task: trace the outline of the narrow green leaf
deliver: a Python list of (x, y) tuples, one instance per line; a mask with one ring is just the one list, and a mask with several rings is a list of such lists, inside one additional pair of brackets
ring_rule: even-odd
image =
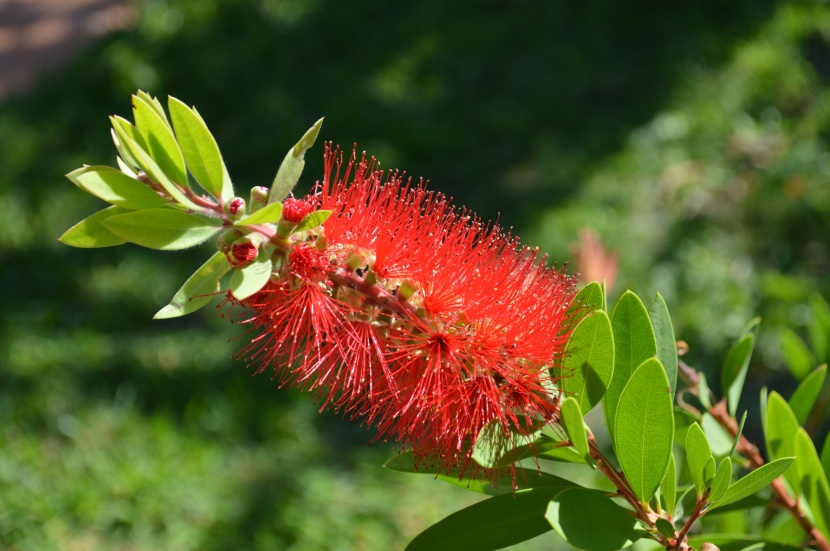
[(112, 232), (127, 241), (149, 248), (161, 250), (177, 250), (195, 246), (209, 239), (221, 229), (221, 221), (215, 219), (165, 208), (157, 208), (130, 212), (107, 218), (103, 223)]
[(564, 445), (552, 446), (539, 446), (537, 457), (541, 459), (546, 459), (554, 461), (579, 464), (584, 464), (585, 460), (583, 456), (572, 447), (565, 445), (567, 443), (561, 443)]
[(675, 510), (677, 494), (677, 477), (674, 456), (673, 452), (670, 456), (669, 464), (661, 486), (661, 494), (663, 498), (663, 505), (665, 510), (671, 512)]
[(80, 188), (97, 197), (116, 206), (131, 210), (135, 210), (158, 207), (168, 204), (169, 200), (161, 196), (144, 184), (132, 178), (113, 168), (105, 166), (87, 166), (68, 173), (67, 177)]
[(755, 339), (754, 333), (750, 332), (742, 337), (732, 348), (728, 355), (722, 370), (722, 387), (725, 391), (729, 413), (734, 417), (737, 407), (740, 398), (754, 345)]
[(710, 390), (707, 378), (703, 372), (699, 372), (698, 389), (698, 398), (704, 408), (708, 410), (712, 408), (710, 397)]
[(148, 147), (148, 152), (162, 170), (176, 183), (183, 185), (187, 184), (184, 158), (171, 128), (163, 114), (159, 115), (151, 100), (147, 100), (135, 94), (132, 104), (137, 129), (144, 139)]
[(582, 411), (578, 402), (574, 397), (569, 397), (561, 404), (561, 418), (565, 429), (575, 449), (584, 458), (586, 463), (593, 464), (593, 461), (590, 455), (589, 445), (586, 433)]
[[(747, 412), (745, 411), (741, 419), (737, 433), (734, 438), (732, 444), (731, 448), (728, 455), (729, 458), (732, 459), (739, 443), (746, 420), (747, 416)], [(765, 414), (766, 410), (766, 406), (765, 404), (762, 410), (762, 418)]]
[(225, 166), (217, 143), (204, 121), (195, 108), (191, 109), (181, 101), (171, 96), (168, 101), (168, 107), (177, 138), (187, 167), (202, 187), (216, 197), (226, 201), (234, 197), (234, 192), (229, 175)]
[(792, 330), (786, 327), (780, 329), (779, 335), (781, 350), (786, 364), (792, 375), (799, 381), (806, 377), (816, 365), (817, 361), (810, 350), (801, 338)]
[(598, 282), (591, 282), (584, 286), (573, 299), (571, 309), (574, 313), (579, 312), (586, 315), (597, 310), (604, 310), (604, 297), (602, 288)]
[(655, 522), (655, 526), (659, 532), (663, 535), (668, 538), (673, 538), (676, 536), (674, 527), (672, 523), (667, 520), (663, 518), (658, 518)]
[(245, 225), (249, 225), (271, 223), (276, 223), (281, 219), (283, 203), (275, 202), (276, 203), (271, 203), (263, 207), (239, 221), (238, 224)]
[(209, 303), (216, 295), (219, 290), (219, 282), (222, 276), (226, 274), (230, 268), (229, 262), (222, 252), (217, 252), (194, 273), (188, 279), (174, 296), (170, 303), (155, 314), (154, 319), (163, 319), (179, 317), (195, 311)]
[(830, 434), (829, 432), (826, 438), (822, 447), (821, 458), (821, 465), (826, 477), (830, 480)]
[(830, 360), (830, 306), (824, 298), (817, 293), (813, 293), (809, 300), (810, 307), (813, 314), (808, 328), (810, 332), (812, 348), (823, 362)]
[(687, 464), (694, 484), (697, 490), (698, 496), (702, 495), (707, 486), (706, 482), (705, 469), (707, 463), (711, 458), (714, 462), (709, 444), (703, 431), (696, 422), (689, 429), (687, 434), (686, 447)]
[(308, 214), (295, 226), (291, 233), (298, 232), (307, 231), (323, 224), (332, 213), (332, 211), (326, 210), (319, 210)]
[(464, 549), (480, 551), (496, 550), (525, 541), (551, 530), (551, 526), (545, 518), (549, 501), (564, 490), (560, 486), (549, 488), (535, 488), (518, 491), (514, 494), (497, 496), (484, 500), (452, 514), (422, 532), (406, 546), (406, 551), (456, 551)]
[(714, 457), (710, 456), (703, 468), (703, 475), (704, 483), (707, 488), (710, 487), (712, 481), (714, 477), (716, 468), (716, 463)]
[(651, 358), (642, 363), (633, 374), (620, 396), (616, 417), (617, 429), (615, 433), (617, 455), (621, 466), (637, 497), (643, 502), (647, 502), (654, 494), (665, 474), (671, 457), (674, 428), (673, 403), (665, 371), (657, 358)]
[(726, 457), (721, 462), (717, 469), (711, 486), (711, 490), (709, 496), (709, 501), (714, 503), (721, 499), (725, 496), (731, 482), (732, 474), (732, 465), (730, 457)]
[(615, 418), (621, 393), (635, 370), (646, 360), (656, 355), (656, 342), (648, 314), (641, 300), (632, 291), (627, 291), (617, 303), (611, 321), (614, 344), (614, 369), (612, 378), (604, 397), (603, 406), (607, 426), (613, 442), (615, 440)]
[(795, 449), (796, 459), (792, 470), (796, 471), (800, 492), (809, 505), (812, 512), (814, 524), (826, 537), (830, 537), (830, 487), (814, 445), (806, 431), (799, 427), (795, 437)]
[(127, 142), (133, 143), (137, 146), (146, 150), (147, 148), (142, 136), (132, 124), (124, 118), (116, 116), (111, 116), (110, 121), (112, 126), (113, 136), (113, 140), (119, 152), (125, 161), (133, 167), (140, 168), (140, 164), (137, 159), (132, 153), (132, 148)]
[(562, 491), (555, 495), (546, 510), (545, 517), (558, 534), (573, 547), (589, 551), (612, 551), (627, 548), (643, 534), (637, 530), (637, 523), (628, 511), (600, 493), (584, 489), (575, 488)]
[(554, 376), (559, 379), (559, 384), (563, 391), (577, 399), (583, 414), (591, 410), (602, 398), (612, 378), (614, 366), (614, 343), (611, 328), (611, 323), (606, 313), (601, 310), (596, 310), (583, 318), (573, 331), (567, 344), (562, 367), (556, 369)]
[(794, 458), (790, 457), (777, 459), (758, 468), (739, 480), (734, 484), (729, 487), (724, 497), (718, 503), (713, 504), (712, 508), (719, 507), (738, 501), (755, 493), (768, 485), (786, 471), (793, 462)]
[[(783, 457), (790, 457), (795, 455), (795, 436), (799, 427), (798, 421), (786, 401), (777, 392), (773, 391), (769, 394), (766, 413), (765, 435), (767, 450), (770, 459), (777, 459)], [(796, 470), (792, 470), (785, 476), (796, 494), (800, 494)]]
[(657, 347), (657, 357), (666, 370), (672, 396), (674, 396), (676, 385), (678, 365), (677, 347), (672, 324), (667, 305), (660, 293), (657, 293), (650, 306), (648, 312), (653, 329)]
[(822, 388), (826, 375), (828, 365), (824, 364), (817, 368), (803, 379), (788, 401), (799, 424), (803, 426), (814, 406)]
[[(450, 484), (473, 492), (491, 495), (513, 495), (514, 491), (512, 475), (508, 472), (503, 472), (496, 480), (494, 485), (488, 478), (470, 478), (468, 474), (462, 473), (456, 468), (449, 472), (445, 472), (442, 468), (435, 464), (419, 464), (412, 450), (398, 454), (386, 461), (383, 466), (388, 469), (404, 473), (421, 474), (428, 474)], [(524, 470), (515, 478), (516, 490), (557, 486), (566, 487), (579, 487), (575, 483), (551, 474), (529, 468)]]
[(308, 130), (300, 140), (286, 155), (273, 181), (269, 197), (269, 203), (280, 202), (290, 193), (298, 181), (305, 165), (304, 156), (306, 151), (312, 147), (318, 135), (324, 119), (321, 118)]
[(170, 125), (167, 119), (166, 115), (162, 106), (158, 99), (145, 92), (141, 90), (137, 90), (136, 96), (148, 104), (159, 116), (165, 123), (169, 128)]
[(734, 439), (717, 421), (713, 416), (705, 412), (702, 416), (701, 427), (711, 448), (712, 456), (721, 457), (728, 455), (733, 443)]
[(113, 233), (101, 223), (110, 217), (129, 212), (126, 210), (115, 206), (111, 206), (97, 212), (69, 228), (58, 240), (69, 246), (81, 248), (100, 248), (120, 245), (125, 243), (126, 241)]
[(272, 262), (268, 254), (261, 250), (258, 256), (254, 261), (240, 269), (234, 271), (230, 281), (230, 289), (234, 297), (238, 300), (243, 300), (253, 295), (261, 290), (269, 281), (273, 267)]

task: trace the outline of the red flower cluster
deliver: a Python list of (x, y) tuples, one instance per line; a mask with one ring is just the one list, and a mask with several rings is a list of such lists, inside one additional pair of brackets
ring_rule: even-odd
[(560, 362), (573, 320), (569, 314), (575, 284), (573, 278), (545, 265), (545, 257), (463, 210), (451, 207), (445, 197), (413, 184), (397, 172), (385, 176), (372, 160), (351, 158), (344, 168), (341, 153), (326, 146), (326, 176), (313, 195), (301, 200), (286, 200), (285, 209), (296, 220), (309, 207), (333, 211), (322, 227), (293, 235), (278, 274), (261, 292), (243, 301), (229, 300), (254, 312), (246, 320), (261, 331), (244, 353), (263, 370), (274, 365), (280, 381), (316, 391), (325, 406), (361, 418), (378, 429), (378, 439), (394, 439), (410, 447), (422, 461), (433, 462), (445, 469), (467, 470), (474, 441), (485, 424), (495, 420), (505, 432), (522, 429), (530, 422), (554, 422), (559, 411), (551, 392), (550, 368)]

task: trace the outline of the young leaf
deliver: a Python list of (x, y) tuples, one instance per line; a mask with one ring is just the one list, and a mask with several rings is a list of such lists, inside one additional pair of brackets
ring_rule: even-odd
[(723, 459), (718, 467), (713, 479), (710, 493), (708, 498), (710, 502), (716, 502), (725, 496), (731, 482), (732, 472), (732, 465), (730, 457), (727, 457)]
[(310, 213), (303, 218), (293, 229), (292, 232), (298, 232), (307, 231), (323, 224), (333, 212), (329, 210), (319, 210)]
[(140, 164), (132, 152), (134, 147), (138, 147), (147, 150), (147, 146), (143, 138), (136, 128), (127, 120), (118, 116), (111, 116), (110, 121), (112, 126), (113, 138), (117, 149), (126, 162), (139, 169)]
[(230, 281), (230, 289), (234, 297), (238, 300), (243, 300), (253, 295), (262, 289), (268, 282), (270, 278), (273, 266), (270, 258), (264, 251), (260, 251), (259, 255), (254, 261), (240, 269), (235, 270)]
[(642, 363), (633, 374), (620, 396), (616, 417), (616, 426), (615, 437), (617, 455), (621, 466), (638, 499), (645, 503), (652, 497), (663, 479), (671, 458), (674, 427), (673, 406), (665, 371), (657, 358), (651, 358)]
[(729, 413), (734, 417), (743, 387), (755, 340), (754, 334), (750, 332), (742, 337), (732, 348), (728, 355), (722, 370), (722, 387), (725, 391)]
[(473, 549), (479, 551), (496, 550), (525, 541), (551, 530), (551, 526), (544, 517), (550, 500), (564, 490), (560, 486), (550, 488), (536, 488), (518, 491), (514, 494), (496, 496), (477, 503), (450, 515), (419, 534), (406, 546), (406, 551), (456, 551), (462, 549)]
[(589, 446), (581, 408), (575, 397), (569, 397), (561, 404), (561, 418), (565, 429), (575, 449), (585, 460), (589, 464), (594, 464), (590, 454)]
[(113, 168), (105, 166), (87, 166), (71, 172), (65, 176), (85, 191), (107, 202), (125, 209), (135, 210), (158, 207), (168, 204), (169, 200), (163, 197), (142, 183)]
[(139, 96), (133, 96), (132, 105), (137, 129), (144, 139), (148, 147), (148, 152), (162, 170), (175, 182), (181, 185), (187, 184), (184, 158), (172, 130), (163, 114), (158, 113), (152, 103)]
[(793, 376), (798, 380), (800, 380), (807, 376), (817, 363), (817, 361), (810, 350), (804, 342), (795, 332), (785, 327), (780, 329), (779, 337), (782, 352), (787, 366)]
[(648, 312), (649, 316), (654, 332), (657, 348), (657, 357), (666, 370), (672, 396), (674, 396), (676, 385), (678, 362), (677, 349), (675, 337), (671, 320), (667, 306), (662, 296), (658, 292), (650, 306)]
[(661, 493), (665, 510), (670, 512), (674, 510), (676, 505), (677, 491), (677, 476), (673, 452), (669, 458), (669, 465), (661, 485)]
[(738, 501), (755, 493), (769, 484), (788, 469), (794, 460), (792, 457), (778, 459), (763, 465), (739, 480), (734, 484), (730, 486), (722, 499), (718, 503), (713, 504), (712, 508), (719, 507)]
[[(734, 438), (732, 444), (731, 448), (728, 455), (729, 458), (732, 459), (739, 443), (746, 420), (747, 416), (747, 412), (745, 411), (740, 421), (737, 433)], [(766, 410), (766, 405), (763, 406), (762, 413), (762, 418), (765, 414)]]
[(713, 455), (717, 457), (722, 457), (728, 455), (734, 440), (730, 434), (721, 426), (713, 416), (705, 412), (702, 416), (701, 426), (711, 449)]
[(632, 291), (627, 291), (620, 299), (615, 307), (611, 322), (614, 344), (614, 368), (612, 378), (604, 397), (603, 406), (607, 426), (614, 442), (615, 420), (620, 396), (633, 373), (644, 361), (656, 355), (656, 342), (648, 314), (641, 300)]
[(610, 320), (604, 311), (596, 310), (582, 319), (572, 333), (566, 347), (565, 356), (561, 368), (557, 368), (555, 374), (563, 391), (576, 399), (583, 414), (591, 410), (602, 398), (612, 378), (614, 366), (614, 345)]
[(671, 522), (663, 518), (658, 518), (655, 522), (655, 526), (659, 532), (663, 535), (668, 538), (676, 538), (675, 529)]
[(827, 365), (823, 364), (817, 368), (803, 379), (788, 401), (799, 424), (803, 425), (807, 419), (819, 395), (826, 376), (827, 369)]
[(223, 252), (217, 252), (194, 273), (188, 279), (181, 288), (174, 296), (170, 303), (155, 314), (154, 319), (164, 319), (182, 316), (195, 311), (209, 303), (216, 295), (219, 289), (219, 279), (230, 270), (230, 265)]
[(142, 100), (150, 106), (159, 116), (165, 123), (168, 127), (170, 126), (165, 114), (163, 108), (157, 98), (153, 97), (149, 93), (139, 90), (135, 93), (137, 97)]
[(249, 225), (271, 223), (275, 223), (280, 220), (282, 213), (282, 203), (277, 202), (271, 203), (263, 207), (239, 221), (238, 224), (245, 225)]
[(809, 303), (813, 314), (810, 322), (808, 328), (811, 340), (812, 347), (822, 362), (830, 360), (830, 306), (824, 298), (816, 292), (810, 298)]
[(213, 136), (202, 118), (195, 109), (190, 108), (179, 100), (171, 96), (168, 102), (168, 106), (173, 124), (187, 167), (202, 187), (216, 197), (226, 201), (230, 200), (234, 195), (233, 187), (218, 146)]
[(585, 489), (574, 488), (562, 491), (554, 496), (546, 510), (545, 517), (551, 525), (571, 546), (588, 551), (612, 551), (627, 548), (643, 534), (637, 530), (637, 523), (628, 511), (600, 493)]
[(809, 505), (813, 515), (815, 525), (826, 537), (830, 537), (830, 487), (814, 446), (809, 436), (803, 428), (798, 428), (795, 438), (795, 448), (796, 459), (792, 470), (796, 472), (800, 492)]
[(577, 293), (572, 302), (571, 310), (582, 312), (583, 314), (588, 314), (597, 310), (604, 310), (604, 297), (602, 288), (598, 282), (591, 282), (586, 285)]
[(709, 444), (703, 431), (696, 422), (689, 429), (687, 434), (686, 447), (687, 464), (694, 484), (697, 490), (698, 496), (702, 495), (707, 486), (707, 482), (705, 474), (705, 468), (708, 461), (713, 458)]
[(272, 184), (269, 199), (269, 203), (280, 202), (290, 193), (298, 181), (305, 165), (304, 157), (305, 153), (314, 143), (318, 135), (324, 119), (321, 118), (308, 130), (300, 140), (286, 155), (278, 171)]
[(103, 223), (111, 232), (128, 241), (149, 248), (161, 250), (177, 250), (195, 246), (209, 239), (221, 229), (221, 221), (214, 219), (165, 208), (157, 208), (130, 212), (107, 218)]
[(110, 217), (129, 212), (113, 205), (98, 212), (79, 222), (66, 231), (59, 239), (63, 243), (70, 246), (81, 248), (100, 248), (121, 245), (127, 241), (116, 235), (101, 223)]
[[(773, 391), (769, 394), (766, 413), (766, 421), (765, 436), (768, 454), (771, 460), (783, 457), (789, 457), (795, 455), (795, 438), (799, 425), (795, 416), (787, 403), (777, 392)], [(787, 480), (796, 493), (796, 496), (800, 494), (796, 470), (792, 470), (786, 474)]]

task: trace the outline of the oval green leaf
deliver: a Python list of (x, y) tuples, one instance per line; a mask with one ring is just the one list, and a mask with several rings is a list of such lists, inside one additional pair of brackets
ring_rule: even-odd
[(676, 505), (677, 491), (677, 478), (675, 462), (673, 452), (670, 456), (669, 465), (661, 485), (661, 493), (663, 500), (664, 509), (669, 512), (674, 511)]
[(108, 218), (102, 222), (111, 232), (128, 241), (146, 247), (159, 250), (178, 250), (195, 246), (209, 239), (220, 230), (222, 224), (220, 220), (164, 208), (158, 208), (130, 212)]
[(223, 252), (217, 252), (194, 273), (188, 279), (181, 288), (174, 296), (170, 303), (155, 314), (154, 319), (163, 319), (179, 317), (198, 310), (210, 302), (216, 295), (219, 290), (219, 279), (230, 270), (230, 265)]
[(574, 397), (569, 397), (561, 404), (561, 420), (574, 448), (584, 459), (586, 463), (593, 464), (590, 452), (582, 411), (578, 402)]
[(192, 174), (201, 186), (215, 197), (221, 197), (225, 202), (235, 196), (229, 175), (225, 166), (217, 143), (204, 121), (195, 109), (190, 108), (179, 100), (171, 96), (168, 102), (168, 107), (177, 138), (187, 166)]
[[(783, 457), (790, 457), (795, 455), (795, 436), (798, 430), (799, 426), (794, 414), (787, 403), (780, 394), (772, 390), (768, 397), (766, 410), (765, 437), (768, 455), (770, 459), (777, 459)], [(787, 480), (798, 496), (800, 494), (796, 470), (788, 471), (786, 476)]]
[(708, 441), (701, 427), (695, 422), (688, 430), (686, 442), (686, 450), (687, 462), (692, 479), (699, 497), (706, 489), (706, 484), (705, 467), (710, 459), (714, 461)]
[(555, 369), (554, 376), (559, 379), (559, 384), (563, 391), (575, 398), (579, 404), (583, 415), (591, 410), (603, 397), (613, 376), (614, 364), (614, 345), (610, 320), (604, 311), (596, 310), (582, 319), (573, 331), (566, 346), (565, 357), (560, 368)]
[(109, 230), (102, 222), (113, 216), (124, 214), (127, 210), (115, 206), (111, 206), (97, 212), (68, 229), (58, 240), (69, 246), (81, 248), (100, 248), (120, 245), (127, 242)]
[(251, 296), (261, 290), (268, 282), (270, 278), (273, 266), (270, 258), (265, 252), (261, 251), (254, 261), (242, 268), (234, 271), (230, 281), (230, 289), (234, 297), (238, 300), (243, 300)]
[(296, 145), (289, 150), (279, 168), (271, 187), (269, 198), (269, 203), (280, 202), (289, 194), (298, 182), (304, 168), (305, 163), (304, 158), (305, 152), (312, 147), (319, 133), (324, 119), (321, 118), (310, 128), (306, 132)]
[(827, 365), (823, 364), (817, 368), (803, 379), (790, 398), (788, 402), (799, 424), (803, 425), (806, 421), (821, 391), (826, 375)]
[(546, 510), (545, 517), (558, 534), (574, 547), (588, 551), (613, 551), (626, 548), (642, 536), (642, 532), (637, 529), (637, 523), (628, 511), (600, 493), (585, 489), (574, 488), (565, 490), (555, 495)]
[(187, 185), (184, 157), (173, 133), (165, 117), (159, 114), (153, 104), (134, 94), (132, 103), (136, 127), (148, 146), (148, 152), (164, 172), (175, 182), (181, 185)]
[(725, 457), (718, 467), (713, 479), (709, 496), (709, 501), (714, 503), (724, 497), (728, 489), (731, 482), (732, 472), (732, 465), (730, 457)]
[(293, 228), (292, 232), (298, 232), (307, 231), (323, 224), (333, 212), (329, 210), (319, 210), (308, 214)]
[(477, 503), (450, 515), (418, 535), (406, 546), (406, 551), (455, 551), (466, 549), (481, 551), (496, 550), (525, 541), (551, 530), (551, 526), (545, 518), (546, 510), (551, 499), (563, 490), (560, 486), (551, 488), (535, 488), (519, 491), (514, 494), (496, 496)]
[(779, 336), (781, 349), (786, 365), (791, 373), (797, 380), (801, 380), (806, 377), (818, 362), (809, 348), (799, 335), (787, 327), (780, 328)]
[(657, 358), (651, 358), (642, 363), (633, 374), (620, 396), (616, 417), (616, 426), (615, 437), (617, 456), (621, 466), (635, 494), (641, 502), (647, 502), (654, 494), (664, 477), (671, 457), (674, 428), (673, 404), (665, 371)]
[(641, 300), (632, 291), (627, 291), (620, 299), (615, 307), (611, 321), (614, 344), (614, 366), (613, 375), (602, 402), (607, 425), (613, 441), (615, 441), (615, 418), (621, 394), (633, 373), (644, 361), (656, 355), (657, 350), (654, 334), (648, 314)]
[(250, 225), (272, 223), (276, 223), (281, 219), (283, 203), (275, 202), (276, 203), (271, 203), (263, 207), (239, 221), (238, 224), (243, 225)]
[(742, 391), (754, 345), (755, 339), (755, 334), (750, 332), (744, 335), (731, 349), (724, 364), (722, 371), (722, 388), (726, 389), (725, 394), (730, 415), (735, 416), (738, 404)]
[(738, 501), (755, 493), (768, 485), (786, 471), (792, 465), (794, 458), (792, 457), (777, 459), (769, 463), (763, 465), (745, 476), (729, 487), (723, 498), (718, 503), (713, 504), (712, 508), (719, 507)]
[(107, 202), (125, 209), (136, 210), (159, 207), (169, 203), (168, 199), (161, 196), (146, 185), (114, 168), (103, 166), (88, 166), (76, 170), (66, 175), (72, 182), (85, 191)]
[(800, 493), (809, 505), (812, 512), (815, 525), (826, 537), (830, 537), (830, 486), (819, 459), (815, 446), (806, 431), (802, 428), (798, 428), (795, 438), (794, 450), (796, 455), (795, 463), (792, 471), (796, 471)]
[(571, 313), (575, 314), (580, 313), (583, 315), (588, 314), (597, 310), (604, 310), (604, 296), (602, 288), (598, 282), (591, 282), (584, 286), (573, 299), (570, 309)]
[(669, 312), (665, 301), (661, 294), (657, 293), (650, 306), (648, 312), (654, 333), (657, 349), (657, 356), (666, 371), (672, 396), (674, 396), (676, 385), (678, 365), (677, 345)]

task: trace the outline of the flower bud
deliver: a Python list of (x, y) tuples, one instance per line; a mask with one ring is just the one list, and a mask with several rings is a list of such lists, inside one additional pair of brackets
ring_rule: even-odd
[(225, 204), (225, 211), (228, 217), (233, 220), (236, 220), (242, 217), (246, 212), (244, 199), (239, 197), (235, 197)]
[(249, 212), (253, 213), (268, 204), (269, 189), (264, 186), (256, 186), (251, 189), (249, 204)]
[(251, 263), (258, 256), (258, 246), (251, 237), (247, 236), (236, 241), (225, 254), (232, 268), (241, 268)]
[(283, 203), (282, 219), (293, 224), (298, 223), (308, 214), (315, 210), (315, 205), (310, 201), (304, 199), (300, 200), (292, 198), (286, 198)]

